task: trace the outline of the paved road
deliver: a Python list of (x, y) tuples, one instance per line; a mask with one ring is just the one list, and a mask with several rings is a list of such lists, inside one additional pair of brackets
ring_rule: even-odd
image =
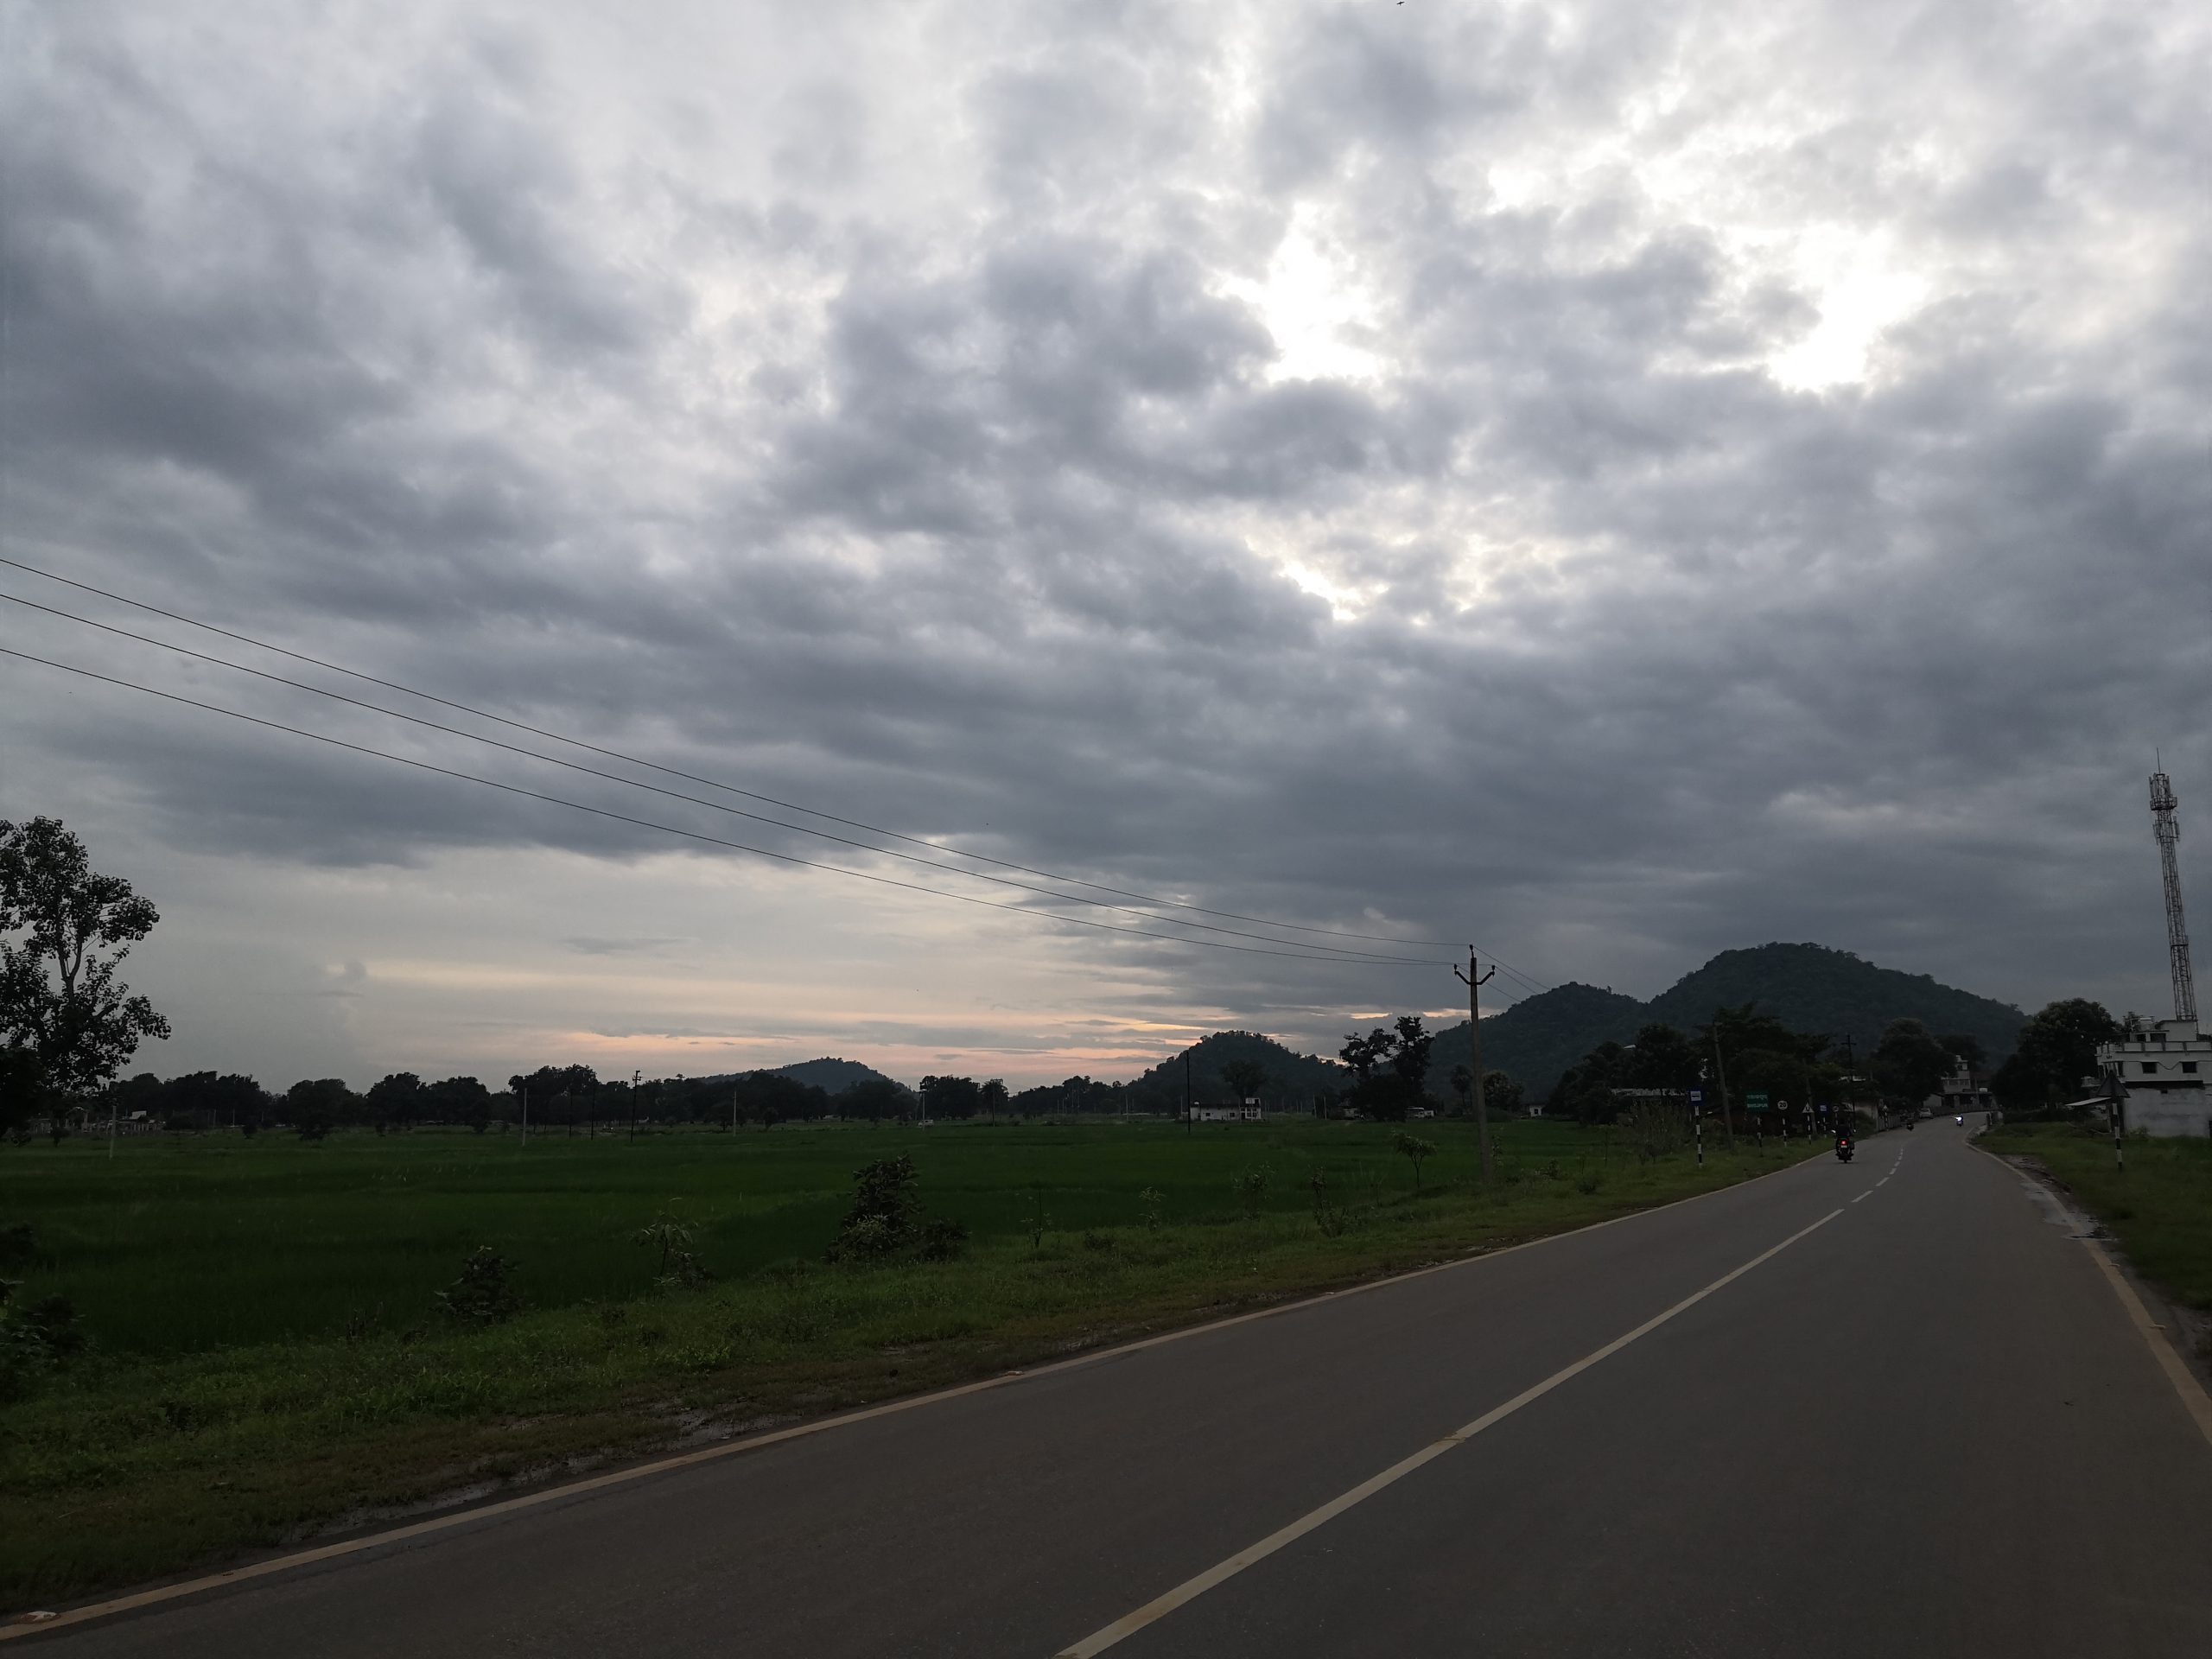
[(67, 1656), (1050, 1656), (1066, 1649), (1618, 1341), (1786, 1241), (1796, 1241), (1461, 1442), (1127, 1637), (1116, 1659), (1198, 1656), (2174, 1656), (2212, 1653), (2212, 1451), (2083, 1247), (1948, 1122), (1871, 1141), (1851, 1167), (1825, 1159), (1731, 1192), (1512, 1253), (486, 1522), (29, 1644)]

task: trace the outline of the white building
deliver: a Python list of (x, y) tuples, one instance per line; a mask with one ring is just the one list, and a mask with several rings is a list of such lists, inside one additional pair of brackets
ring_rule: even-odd
[(2107, 1077), (2117, 1075), (2124, 1089), (2124, 1127), (2129, 1131), (2168, 1137), (2212, 1135), (2212, 1094), (2208, 1094), (2208, 1083), (2212, 1083), (2212, 1043), (2195, 1020), (2165, 1020), (2149, 1026), (2139, 1035), (2127, 1036), (2098, 1049), (2099, 1069)]
[(1988, 1089), (1977, 1084), (1969, 1067), (1961, 1065), (1957, 1071), (1943, 1080), (1937, 1093), (1926, 1098), (1923, 1108), (1932, 1114), (1957, 1116), (1974, 1111), (1986, 1111), (1994, 1105), (1993, 1098)]
[(1192, 1121), (1201, 1122), (1262, 1122), (1262, 1110), (1258, 1099), (1250, 1099), (1239, 1103), (1192, 1106), (1190, 1114)]

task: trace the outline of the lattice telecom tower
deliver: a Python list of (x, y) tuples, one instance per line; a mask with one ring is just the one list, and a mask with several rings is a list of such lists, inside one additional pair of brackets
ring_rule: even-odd
[(2168, 775), (2161, 770), (2150, 776), (2150, 801), (2154, 821), (2154, 834), (2160, 850), (2170, 950), (2175, 1019), (2194, 1024), (2198, 1020), (2177, 858), (2178, 830), (2176, 798)]

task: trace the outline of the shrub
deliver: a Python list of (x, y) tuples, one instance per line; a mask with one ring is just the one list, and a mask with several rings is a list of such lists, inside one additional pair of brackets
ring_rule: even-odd
[(519, 1311), (520, 1299), (510, 1282), (514, 1265), (488, 1246), (480, 1246), (464, 1261), (459, 1277), (448, 1289), (436, 1294), (435, 1300), (441, 1311), (458, 1322), (480, 1325), (502, 1323)]
[(1313, 1198), (1313, 1213), (1317, 1226), (1323, 1236), (1332, 1238), (1341, 1236), (1347, 1225), (1348, 1217), (1345, 1209), (1329, 1189), (1325, 1172), (1317, 1168), (1308, 1181)]
[(902, 1153), (895, 1158), (876, 1160), (856, 1170), (855, 1198), (827, 1254), (830, 1262), (881, 1261), (906, 1253), (924, 1261), (945, 1261), (957, 1257), (969, 1235), (964, 1224), (949, 1219), (926, 1217), (917, 1192), (918, 1178), (911, 1157)]
[(26, 1390), (35, 1377), (55, 1368), (84, 1345), (73, 1306), (65, 1295), (49, 1295), (27, 1306), (14, 1300), (22, 1281), (0, 1278), (0, 1399), (10, 1398)]
[(690, 1227), (671, 1209), (665, 1208), (632, 1236), (636, 1243), (658, 1249), (659, 1255), (655, 1283), (664, 1288), (691, 1287), (707, 1281), (712, 1276), (697, 1261), (691, 1249), (694, 1236)]
[(1236, 1172), (1231, 1178), (1231, 1188), (1240, 1199), (1247, 1215), (1256, 1213), (1268, 1185), (1270, 1172), (1268, 1165), (1263, 1162), (1249, 1166)]
[(1148, 1231), (1158, 1231), (1163, 1224), (1164, 1194), (1155, 1188), (1147, 1186), (1138, 1194), (1142, 1224)]

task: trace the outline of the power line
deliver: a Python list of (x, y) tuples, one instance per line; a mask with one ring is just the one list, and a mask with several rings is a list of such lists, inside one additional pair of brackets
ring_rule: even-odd
[[(1179, 926), (1274, 944), (1300, 943), (1205, 923), (1156, 916), (1130, 906), (953, 866), (666, 788), (358, 699), (338, 692), (1, 592), (2, 600), (192, 658), (318, 696), (355, 708), (578, 772), (762, 823), (782, 828), (966, 879), (985, 881), (1072, 904), (1084, 905)], [(1346, 961), (1408, 962), (1427, 960), (1313, 944), (1309, 949), (1329, 951)]]
[[(807, 816), (995, 867), (1133, 899), (1158, 909), (1173, 909), (1289, 931), (1391, 944), (1409, 948), (1459, 948), (1455, 942), (1415, 939), (1289, 923), (1162, 898), (976, 853), (816, 809), (672, 767), (496, 714), (269, 642), (0, 555), (1, 564), (315, 666), (565, 745)], [(1512, 978), (1539, 991), (1551, 988), (1485, 952)]]
[[(835, 865), (635, 817), (381, 750), (68, 664), (0, 646), (2, 655), (349, 751), (519, 797), (584, 812), (594, 816), (800, 867), (1009, 912), (1028, 918), (1072, 925), (1170, 943), (1343, 965), (1357, 965), (1344, 956), (1313, 954), (1313, 950), (1277, 950), (1199, 938), (1169, 935), (953, 892)], [(1446, 965), (1424, 958), (1382, 958), (1390, 962), (1424, 966)]]

